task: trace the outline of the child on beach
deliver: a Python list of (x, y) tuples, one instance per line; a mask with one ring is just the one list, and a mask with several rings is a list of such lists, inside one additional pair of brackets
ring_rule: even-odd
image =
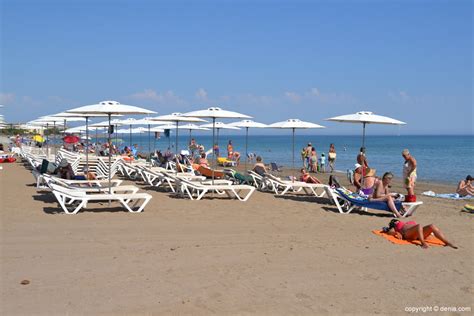
[(325, 164), (326, 166), (326, 158), (324, 153), (322, 153), (320, 159), (320, 172), (325, 173), (326, 169)]

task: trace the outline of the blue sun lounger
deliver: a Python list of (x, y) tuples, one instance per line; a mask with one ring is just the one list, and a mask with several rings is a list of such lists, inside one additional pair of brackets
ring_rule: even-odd
[[(366, 198), (356, 193), (350, 191), (344, 188), (339, 188), (337, 189), (332, 189), (331, 191), (333, 200), (337, 207), (340, 213), (347, 214), (356, 208), (362, 208), (365, 212), (368, 209), (373, 209), (391, 212), (389, 208), (387, 203), (383, 201), (370, 201)], [(410, 216), (419, 206), (423, 204), (421, 201), (408, 203), (408, 202), (395, 201), (395, 206), (399, 212), (404, 206), (405, 212), (401, 215), (404, 217)], [(342, 201), (342, 206), (341, 203), (341, 199)]]

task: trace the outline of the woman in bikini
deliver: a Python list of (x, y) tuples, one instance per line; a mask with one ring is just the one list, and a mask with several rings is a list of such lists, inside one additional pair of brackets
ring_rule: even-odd
[(390, 235), (394, 236), (399, 239), (410, 240), (419, 240), (421, 243), (421, 247), (425, 249), (429, 247), (428, 246), (425, 239), (432, 234), (443, 242), (447, 246), (457, 249), (459, 248), (446, 239), (446, 238), (439, 229), (435, 225), (431, 224), (424, 227), (417, 223), (413, 221), (403, 222), (396, 219), (390, 220), (389, 227), (384, 227), (383, 231)]
[(322, 183), (315, 177), (310, 175), (305, 168), (301, 168), (301, 172), (300, 181), (308, 183), (313, 183), (318, 184)]

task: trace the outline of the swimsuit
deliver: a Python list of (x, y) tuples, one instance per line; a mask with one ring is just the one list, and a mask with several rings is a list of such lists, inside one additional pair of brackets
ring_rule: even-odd
[(417, 178), (416, 167), (410, 174), (409, 171), (410, 167), (408, 161), (406, 161), (403, 167), (403, 174), (406, 187), (407, 188), (411, 188), (414, 184)]
[(417, 223), (413, 221), (405, 222), (407, 223), (400, 221), (398, 221), (395, 225), (394, 229), (395, 229), (396, 232), (401, 233), (402, 230), (404, 226), (408, 224), (409, 225), (417, 225)]

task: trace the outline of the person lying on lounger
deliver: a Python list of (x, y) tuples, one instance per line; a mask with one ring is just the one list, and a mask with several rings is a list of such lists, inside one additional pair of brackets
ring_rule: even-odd
[(460, 181), (457, 188), (456, 193), (457, 193), (462, 197), (469, 196), (474, 196), (474, 188), (471, 175), (468, 175), (465, 180)]
[(444, 245), (457, 249), (459, 248), (446, 239), (446, 238), (439, 229), (435, 225), (431, 224), (424, 227), (417, 223), (413, 221), (403, 222), (396, 219), (390, 220), (389, 227), (384, 227), (383, 231), (388, 234), (394, 236), (399, 239), (410, 240), (420, 240), (422, 248), (426, 249), (428, 246), (425, 239), (432, 234), (443, 242), (446, 244)]
[(374, 184), (372, 195), (369, 196), (369, 201), (383, 201), (387, 202), (389, 208), (396, 217), (402, 217), (402, 216), (395, 206), (394, 199), (399, 198), (399, 194), (391, 193), (389, 189), (391, 185), (391, 182), (393, 178), (393, 174), (391, 172), (387, 172), (383, 175), (382, 180), (376, 180)]
[(306, 169), (305, 168), (301, 168), (301, 170), (300, 181), (308, 183), (313, 183), (318, 184), (322, 183), (315, 177), (310, 175)]
[(64, 157), (60, 162), (58, 168), (55, 170), (54, 174), (63, 179), (71, 180), (74, 179), (75, 176), (71, 165)]

